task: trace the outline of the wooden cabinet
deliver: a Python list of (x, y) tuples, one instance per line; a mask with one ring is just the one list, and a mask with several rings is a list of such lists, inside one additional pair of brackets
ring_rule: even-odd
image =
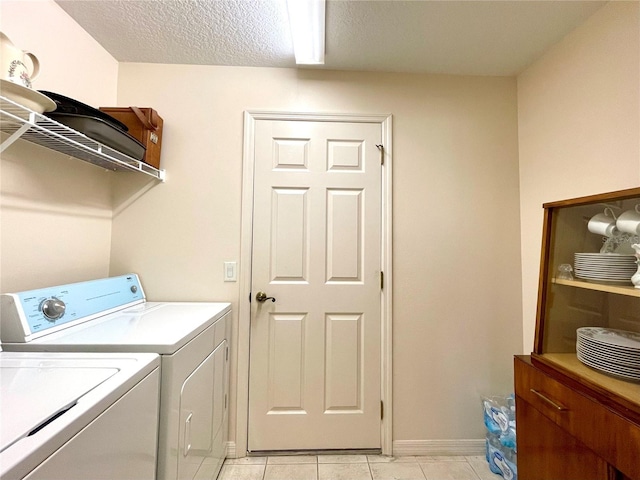
[[(569, 413), (556, 411), (556, 407), (549, 405), (537, 405), (550, 416), (545, 416), (541, 411), (521, 397), (517, 398), (516, 412), (517, 416), (516, 424), (518, 431), (518, 468), (519, 478), (531, 480), (596, 480), (608, 478), (608, 468), (607, 463), (563, 428), (553, 421), (551, 417), (556, 417)], [(528, 359), (516, 359), (516, 375), (524, 378), (536, 371)], [(527, 435), (520, 435), (520, 429), (526, 431)]]
[[(517, 356), (514, 363), (518, 446), (518, 475), (521, 480), (622, 479), (640, 480), (640, 381), (611, 375), (586, 365), (578, 357), (576, 347), (577, 329), (581, 327), (600, 327), (640, 333), (640, 290), (628, 282), (609, 282), (596, 278), (558, 279), (559, 267), (564, 264), (574, 265), (574, 254), (598, 253), (604, 244), (604, 238), (590, 232), (587, 227), (589, 219), (608, 208), (617, 215), (640, 204), (640, 188), (551, 203), (544, 205), (544, 223), (535, 339), (532, 356)], [(633, 252), (622, 242), (639, 243), (639, 236), (627, 235), (616, 246), (617, 253), (627, 254)]]

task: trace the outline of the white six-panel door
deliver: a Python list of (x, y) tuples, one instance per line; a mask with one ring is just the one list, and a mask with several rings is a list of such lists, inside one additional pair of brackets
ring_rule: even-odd
[[(381, 124), (288, 120), (257, 120), (255, 125), (253, 233), (252, 256), (248, 444), (249, 451), (278, 450), (381, 448), (381, 279), (381, 152), (376, 145), (381, 143)], [(257, 302), (256, 295), (260, 290), (277, 301)]]

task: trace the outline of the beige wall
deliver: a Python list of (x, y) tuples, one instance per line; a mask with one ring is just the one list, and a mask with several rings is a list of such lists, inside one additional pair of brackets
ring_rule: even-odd
[(542, 204), (546, 202), (638, 186), (640, 181), (640, 4), (636, 2), (610, 2), (518, 77), (518, 109), (523, 290), (523, 350), (530, 353), (533, 345), (542, 222)]
[(455, 439), (483, 437), (479, 393), (511, 392), (511, 356), (521, 350), (521, 325), (516, 86), (514, 78), (464, 77), (174, 65), (120, 64), (118, 103), (155, 107), (164, 118), (163, 166), (167, 171), (167, 182), (150, 188), (133, 203), (127, 200), (140, 194), (132, 185), (125, 188), (114, 218), (112, 244), (112, 275), (132, 270), (140, 273), (151, 299), (230, 300), (238, 306), (238, 283), (223, 283), (222, 266), (224, 260), (239, 260), (242, 165), (243, 112), (248, 109), (393, 114), (394, 339), (394, 440)]
[[(2, 209), (0, 213), (0, 291), (16, 291), (100, 277), (109, 275), (109, 267), (112, 208), (110, 174), (101, 169), (24, 142), (16, 142), (3, 153), (0, 161)], [(15, 45), (36, 55), (41, 63), (41, 74), (34, 82), (35, 88), (68, 95), (93, 105), (115, 103), (118, 63), (64, 12), (52, 1), (27, 2), (1, 0), (0, 5), (0, 30), (8, 36)]]

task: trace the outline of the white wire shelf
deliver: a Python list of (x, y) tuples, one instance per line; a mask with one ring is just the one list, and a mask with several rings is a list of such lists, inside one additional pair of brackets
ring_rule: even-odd
[(0, 130), (4, 133), (9, 135), (0, 146), (0, 153), (19, 138), (107, 169), (115, 171), (133, 171), (148, 175), (161, 181), (165, 181), (165, 171), (157, 169), (143, 162), (134, 159), (118, 151), (100, 143), (71, 128), (33, 111), (5, 97), (0, 96)]

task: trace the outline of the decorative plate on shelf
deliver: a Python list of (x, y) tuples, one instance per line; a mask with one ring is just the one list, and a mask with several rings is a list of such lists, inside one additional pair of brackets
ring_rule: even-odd
[(0, 78), (0, 95), (9, 99), (39, 114), (55, 110), (56, 106), (55, 102), (46, 96), (37, 91)]
[(635, 332), (621, 330), (608, 328), (596, 327), (582, 327), (577, 330), (578, 336), (584, 338), (592, 340), (597, 343), (606, 346), (610, 346), (616, 349), (622, 348), (625, 349), (630, 349), (640, 354), (640, 334)]
[(600, 350), (592, 345), (586, 345), (582, 345), (577, 347), (578, 352), (595, 360), (607, 361), (621, 366), (633, 368), (640, 370), (640, 357), (626, 356), (619, 354), (612, 356), (607, 351)]
[(622, 283), (631, 283), (631, 277), (637, 272), (636, 256), (632, 255), (609, 253), (574, 253), (574, 268), (575, 276), (581, 279), (601, 282)]
[(583, 327), (577, 329), (576, 353), (579, 360), (589, 366), (607, 373), (628, 379), (640, 381), (640, 333), (600, 327)]
[(580, 361), (586, 365), (609, 374), (627, 379), (629, 380), (640, 381), (640, 370), (634, 370), (624, 369), (607, 362), (600, 362), (596, 361), (592, 358), (587, 357), (578, 352), (577, 356)]

